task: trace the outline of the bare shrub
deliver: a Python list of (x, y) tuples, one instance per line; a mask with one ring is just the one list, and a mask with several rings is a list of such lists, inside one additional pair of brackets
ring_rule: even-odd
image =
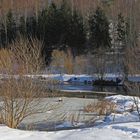
[(80, 56), (76, 56), (74, 60), (74, 71), (75, 73), (80, 74), (87, 73), (88, 72), (87, 68), (88, 70), (88, 64), (89, 66), (87, 58), (85, 58), (87, 57), (82, 55)]
[(56, 50), (54, 50), (52, 54), (52, 60), (51, 67), (55, 67), (60, 73), (67, 72), (65, 73), (72, 74), (73, 72), (73, 58), (72, 54), (70, 50), (65, 51), (67, 52)]
[(38, 73), (44, 68), (45, 64), (45, 60), (42, 53), (43, 46), (42, 42), (41, 42), (36, 39), (25, 39), (20, 37), (18, 40), (11, 45), (9, 47), (12, 52), (14, 56), (14, 62), (17, 66), (17, 72), (15, 73), (23, 75), (24, 74), (34, 74)]
[(84, 112), (89, 112), (87, 113), (93, 112), (100, 116), (101, 115), (106, 115), (111, 113), (115, 111), (116, 105), (114, 103), (106, 101), (100, 101), (96, 103), (94, 103), (88, 104), (88, 105), (84, 107)]
[(13, 57), (13, 54), (10, 50), (6, 49), (1, 49), (0, 52), (0, 73), (4, 73), (2, 74), (6, 73), (4, 74), (8, 73), (12, 73), (13, 69), (14, 71), (14, 66), (12, 61)]
[(38, 84), (35, 80), (30, 77), (30, 75), (36, 74), (40, 72), (44, 66), (44, 59), (42, 56), (42, 47), (41, 43), (37, 40), (30, 39), (30, 40), (19, 38), (20, 39), (16, 41), (6, 49), (0, 50), (0, 72), (3, 73), (3, 79), (0, 86), (0, 96), (1, 100), (0, 105), (0, 117), (2, 121), (2, 123), (4, 123), (8, 126), (16, 129), (23, 119), (29, 116), (34, 114), (43, 112), (45, 106), (41, 107), (41, 95), (44, 91), (44, 87)]
[(133, 97), (134, 105), (135, 103), (137, 114), (138, 112), (139, 119), (140, 121), (140, 110), (139, 106), (140, 100), (140, 82), (138, 81), (129, 81), (129, 76), (133, 77), (135, 79), (140, 73), (140, 63), (139, 65), (140, 59), (140, 46), (139, 42), (136, 43), (139, 43), (135, 46), (131, 46), (131, 47), (126, 49), (126, 52), (124, 60), (125, 71), (126, 69), (125, 73), (127, 81), (125, 81), (125, 85), (129, 94), (134, 95), (138, 96), (137, 97)]
[(11, 78), (3, 81), (2, 85), (1, 83), (1, 88), (0, 92), (2, 101), (1, 102), (1, 113), (0, 111), (1, 118), (3, 123), (10, 127), (15, 128), (17, 127), (22, 120), (28, 116), (38, 113), (40, 113), (44, 111), (39, 107), (41, 99), (39, 95), (41, 94), (42, 89), (38, 88), (32, 79), (25, 77), (20, 77), (20, 79)]

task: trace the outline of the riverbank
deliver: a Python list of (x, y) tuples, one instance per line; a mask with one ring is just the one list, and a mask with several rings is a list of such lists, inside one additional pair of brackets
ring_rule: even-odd
[[(102, 111), (104, 111), (110, 106), (111, 108), (110, 113), (105, 115), (101, 114), (99, 115), (95, 112), (100, 108), (95, 108), (96, 111), (86, 111), (83, 109), (88, 105), (93, 105), (93, 107), (97, 107), (98, 99), (75, 98), (68, 98), (64, 97), (54, 98), (46, 98), (42, 99), (42, 106), (45, 104), (50, 105), (48, 106), (52, 105), (52, 107), (50, 110), (46, 110), (44, 113), (33, 115), (24, 119), (21, 125), (20, 126), (21, 129), (25, 129), (42, 130), (59, 130), (75, 128), (86, 127), (102, 124), (107, 124), (128, 122), (137, 121), (139, 120), (138, 112), (137, 111), (137, 107), (135, 103), (135, 99), (136, 100), (138, 104), (137, 103), (138, 107), (140, 105), (140, 101), (138, 97), (130, 96), (117, 95), (113, 95), (113, 96), (106, 97), (102, 99), (103, 103), (101, 107)], [(108, 106), (105, 101), (109, 102)]]
[(95, 121), (97, 119), (95, 115), (94, 117), (94, 113), (88, 113), (84, 112), (84, 107), (89, 104), (94, 104), (98, 102), (98, 99), (94, 99), (78, 98), (73, 98), (61, 97), (61, 101), (60, 102), (60, 97), (57, 97), (53, 98), (43, 98), (41, 102), (43, 107), (46, 103), (46, 109), (43, 113), (30, 116), (23, 120), (20, 126), (21, 129), (31, 129), (31, 128), (35, 130), (54, 130), (58, 129), (69, 128), (83, 126), (87, 124), (87, 126), (89, 122), (91, 123)]
[[(40, 132), (35, 129), (31, 129), (32, 131), (23, 131), (15, 129), (11, 129), (3, 125), (0, 125), (0, 140), (37, 140), (39, 139), (44, 140), (48, 139), (49, 140), (78, 140), (76, 139), (85, 140), (91, 140), (95, 139), (102, 140), (133, 140), (140, 139), (140, 125), (139, 118), (134, 99), (137, 100), (138, 106), (140, 106), (140, 99), (137, 97), (124, 96), (120, 95), (117, 95), (113, 96), (107, 97), (104, 99), (110, 102), (115, 103), (116, 106), (115, 111), (110, 114), (106, 115), (106, 116), (95, 121), (94, 122), (94, 126), (87, 128), (80, 127), (80, 123), (79, 123), (75, 121), (73, 124), (69, 121), (65, 121), (61, 124), (58, 124), (54, 130), (50, 132), (46, 132), (47, 128), (46, 131), (44, 128), (44, 132)], [(91, 99), (69, 98), (62, 98), (62, 102), (59, 102), (59, 98), (51, 98), (53, 99), (49, 99), (50, 103), (59, 103), (57, 104), (64, 106), (61, 108), (56, 108), (57, 112), (56, 114), (54, 110), (47, 112), (46, 112), (47, 117), (50, 113), (50, 116), (53, 121), (57, 121), (58, 117), (58, 113), (60, 113), (60, 111), (67, 113), (77, 112), (85, 106), (85, 104), (89, 104), (89, 102), (93, 102), (93, 100)], [(39, 114), (39, 116), (33, 116), (25, 120), (24, 119), (25, 123), (33, 122), (34, 120), (34, 124), (37, 120), (39, 121), (44, 120), (42, 114)], [(77, 126), (79, 125), (79, 129), (77, 129), (67, 130), (69, 128), (75, 125), (78, 128)], [(93, 117), (93, 113), (85, 114), (85, 115)], [(55, 131), (59, 129), (56, 128), (60, 128), (60, 130), (64, 129), (66, 130), (61, 131)], [(42, 123), (42, 127), (44, 126), (45, 128), (45, 121), (43, 125)], [(48, 101), (48, 99), (43, 99), (44, 101)], [(54, 119), (53, 115), (56, 115)]]

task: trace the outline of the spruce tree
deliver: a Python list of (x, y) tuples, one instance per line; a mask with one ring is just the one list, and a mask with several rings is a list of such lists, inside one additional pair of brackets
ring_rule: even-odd
[(121, 13), (118, 15), (117, 29), (117, 40), (120, 46), (121, 44), (121, 46), (124, 45), (125, 45), (126, 33), (126, 23), (124, 18)]
[(89, 20), (90, 37), (90, 42), (93, 48), (92, 49), (93, 52), (95, 48), (96, 49), (103, 48), (103, 49), (111, 47), (111, 40), (109, 32), (109, 22), (103, 10), (99, 7), (98, 7), (95, 12), (95, 13), (90, 15)]
[(0, 25), (0, 47), (4, 47), (2, 46), (6, 45), (6, 37), (4, 24), (1, 22)]
[(38, 21), (38, 38), (42, 40), (44, 40), (46, 32), (46, 28), (47, 20), (46, 21), (48, 13), (48, 9), (46, 9), (42, 10), (39, 14)]
[(65, 14), (66, 14), (63, 7), (58, 8), (53, 2), (49, 7), (48, 10), (42, 11), (41, 16), (40, 14), (40, 19), (39, 26), (40, 30), (44, 32), (42, 38), (44, 38), (45, 43), (49, 46), (59, 46), (65, 42), (65, 33), (67, 26), (67, 22), (65, 18)]
[(27, 18), (27, 24), (26, 22), (27, 30), (27, 35), (28, 37), (32, 37), (33, 38), (37, 36), (37, 32), (38, 26), (37, 21), (35, 15), (32, 16)]
[(44, 50), (45, 54), (49, 57), (51, 56), (51, 52), (55, 49), (57, 49), (61, 50), (66, 48), (66, 38), (68, 25), (68, 21), (67, 17), (68, 13), (67, 5), (64, 3), (63, 3), (58, 7), (53, 3), (52, 2), (48, 8), (43, 10), (39, 15), (38, 30), (38, 35), (39, 39), (43, 40), (44, 44)]
[(84, 25), (82, 16), (75, 10), (76, 11), (73, 11), (69, 17), (69, 22), (67, 32), (67, 41), (68, 47), (69, 45), (71, 49), (74, 56), (84, 53), (86, 49), (85, 45), (86, 39), (85, 25)]
[(22, 17), (24, 16), (20, 17), (19, 28), (19, 33), (24, 36), (27, 36), (27, 27), (26, 22), (24, 17)]
[(14, 19), (13, 15), (11, 11), (9, 11), (9, 13), (7, 15), (7, 30), (8, 40), (9, 44), (12, 40), (15, 40), (16, 36), (16, 23)]
[(2, 41), (4, 45), (5, 45), (12, 42), (14, 40), (15, 40), (17, 33), (16, 23), (14, 19), (13, 15), (11, 11), (9, 11), (6, 16), (6, 18), (5, 23), (2, 23), (1, 25), (1, 29)]

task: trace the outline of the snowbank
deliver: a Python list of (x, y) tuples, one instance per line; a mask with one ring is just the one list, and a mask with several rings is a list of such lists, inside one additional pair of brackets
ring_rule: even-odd
[(53, 132), (49, 132), (27, 131), (23, 131), (19, 130), (11, 129), (5, 126), (0, 126), (0, 140), (39, 140), (131, 140), (140, 139), (140, 123), (127, 123), (125, 124), (118, 124), (100, 127), (100, 128), (97, 127), (84, 129), (70, 130), (61, 131)]
[(116, 108), (114, 113), (110, 114), (110, 115), (105, 117), (105, 122), (110, 123), (117, 123), (115, 122), (119, 123), (139, 121), (138, 111), (137, 113), (136, 109), (137, 111), (135, 101), (136, 101), (138, 106), (140, 107), (140, 98), (132, 96), (114, 95), (116, 96), (114, 96), (106, 97), (106, 100), (110, 101), (116, 104)]

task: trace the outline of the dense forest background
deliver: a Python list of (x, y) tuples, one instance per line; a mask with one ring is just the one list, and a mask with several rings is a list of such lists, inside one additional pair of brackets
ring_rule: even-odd
[[(40, 40), (43, 44), (43, 52), (41, 53), (45, 55), (47, 66), (52, 61), (52, 57), (57, 59), (58, 53), (56, 50), (60, 52), (64, 52), (66, 58), (71, 58), (76, 60), (74, 61), (81, 61), (83, 56), (91, 55), (95, 58), (89, 58), (95, 60), (100, 56), (102, 61), (100, 67), (104, 62), (104, 52), (116, 52), (116, 49), (120, 53), (124, 52), (128, 46), (135, 47), (140, 45), (140, 9), (140, 0), (0, 0), (0, 48), (5, 48), (7, 47), (21, 37), (24, 38), (32, 39), (32, 38)], [(122, 57), (119, 55), (117, 55), (117, 57)]]

